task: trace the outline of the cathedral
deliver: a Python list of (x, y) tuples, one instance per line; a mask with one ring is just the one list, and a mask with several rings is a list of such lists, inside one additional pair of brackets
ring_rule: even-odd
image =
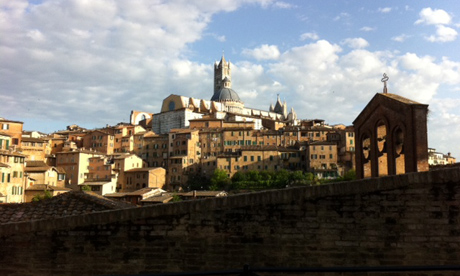
[(160, 134), (169, 133), (170, 129), (185, 128), (189, 127), (189, 120), (205, 118), (225, 120), (231, 122), (254, 122), (254, 129), (277, 129), (281, 127), (298, 125), (299, 121), (293, 107), (289, 113), (286, 102), (282, 103), (279, 97), (279, 95), (274, 107), (272, 103), (267, 111), (246, 107), (237, 92), (232, 89), (231, 67), (231, 63), (222, 56), (221, 61), (214, 64), (214, 87), (213, 94), (210, 100), (200, 99), (179, 95), (172, 94), (164, 99), (161, 108), (161, 112), (153, 115), (152, 124), (152, 129), (155, 133)]

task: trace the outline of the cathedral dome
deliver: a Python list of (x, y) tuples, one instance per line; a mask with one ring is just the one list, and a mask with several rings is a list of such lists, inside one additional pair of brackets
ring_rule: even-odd
[(241, 101), (238, 95), (233, 89), (224, 87), (224, 88), (221, 89), (212, 96), (211, 101), (222, 102), (232, 101), (233, 102), (241, 102)]

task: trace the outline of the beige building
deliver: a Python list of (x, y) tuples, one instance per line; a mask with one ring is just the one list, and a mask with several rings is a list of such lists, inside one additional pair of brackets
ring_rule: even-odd
[(161, 167), (166, 168), (167, 166), (169, 151), (169, 134), (158, 135), (150, 131), (144, 134), (142, 142), (142, 148), (139, 154), (142, 158), (147, 163), (147, 167)]
[(66, 187), (76, 191), (80, 190), (79, 184), (85, 183), (85, 174), (88, 173), (89, 163), (89, 159), (96, 156), (103, 156), (103, 154), (98, 152), (78, 149), (78, 150), (69, 151), (63, 152), (58, 152), (56, 155), (56, 167), (63, 168), (66, 173)]
[(34, 161), (35, 160), (41, 160), (41, 161), (45, 160), (46, 155), (50, 154), (51, 150), (48, 139), (23, 137), (21, 143), (20, 149), (21, 153), (22, 153), (27, 156), (26, 161), (30, 160)]
[(138, 168), (132, 169), (125, 171), (124, 177), (125, 177), (126, 188), (123, 192), (130, 192), (144, 188), (157, 188), (162, 189), (166, 182), (166, 169), (158, 167), (156, 168)]
[(187, 183), (189, 174), (193, 174), (197, 173), (200, 167), (201, 151), (201, 145), (199, 139), (199, 130), (183, 129), (173, 129), (169, 134), (169, 157), (168, 172), (169, 188), (175, 189)]
[(322, 178), (336, 178), (343, 169), (338, 166), (337, 144), (332, 142), (315, 141), (310, 143), (307, 147), (307, 153), (308, 157), (307, 165), (308, 171), (313, 172), (317, 177)]
[[(5, 203), (19, 203), (24, 202), (25, 179), (24, 170), (25, 155), (19, 153), (11, 150), (11, 148), (8, 150), (0, 149), (0, 202)], [(4, 135), (1, 136), (5, 137)]]
[(226, 152), (217, 157), (217, 168), (228, 172), (229, 177), (232, 177), (237, 171), (246, 171), (255, 170), (259, 171), (263, 170), (270, 171), (275, 171), (283, 169), (294, 170), (302, 170), (302, 150), (295, 148), (290, 148), (274, 146), (246, 146), (235, 152)]
[(23, 128), (23, 122), (10, 120), (5, 119), (0, 117), (0, 132), (10, 135), (11, 139), (11, 144), (9, 145), (16, 149), (21, 145), (22, 136)]
[(111, 162), (113, 162), (113, 169), (118, 175), (116, 187), (116, 192), (122, 192), (129, 191), (132, 189), (127, 186), (125, 172), (133, 169), (137, 169), (145, 167), (144, 162), (140, 157), (134, 154), (118, 154), (111, 156)]
[(106, 154), (112, 154), (114, 151), (114, 135), (112, 135), (107, 132), (100, 130), (89, 131), (84, 137), (83, 135), (83, 148), (87, 149), (88, 150), (92, 150)]

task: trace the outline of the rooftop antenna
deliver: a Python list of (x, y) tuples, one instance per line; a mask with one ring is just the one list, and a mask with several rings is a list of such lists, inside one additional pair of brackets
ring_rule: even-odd
[(388, 93), (387, 88), (387, 82), (389, 79), (389, 78), (385, 72), (383, 75), (383, 78), (381, 80), (384, 84), (383, 92), (384, 94)]

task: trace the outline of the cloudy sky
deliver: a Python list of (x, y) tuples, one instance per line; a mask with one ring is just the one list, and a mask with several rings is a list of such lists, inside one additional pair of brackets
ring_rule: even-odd
[(381, 74), (388, 73), (388, 91), (429, 105), (429, 146), (460, 159), (460, 37), (460, 6), (457, 0), (422, 1), (338, 1), (334, 0), (308, 1), (236, 0), (174, 0), (170, 1), (150, 0), (46, 0), (40, 1), (0, 0), (0, 117), (24, 122), (24, 129), (51, 132), (62, 129), (71, 124), (92, 128), (128, 121), (131, 109), (158, 113), (163, 99), (171, 94), (210, 99), (212, 95), (213, 64), (224, 55), (233, 64), (232, 85), (247, 106), (266, 110), (278, 95), (304, 119), (320, 118), (331, 124), (350, 124), (376, 92), (382, 91)]

